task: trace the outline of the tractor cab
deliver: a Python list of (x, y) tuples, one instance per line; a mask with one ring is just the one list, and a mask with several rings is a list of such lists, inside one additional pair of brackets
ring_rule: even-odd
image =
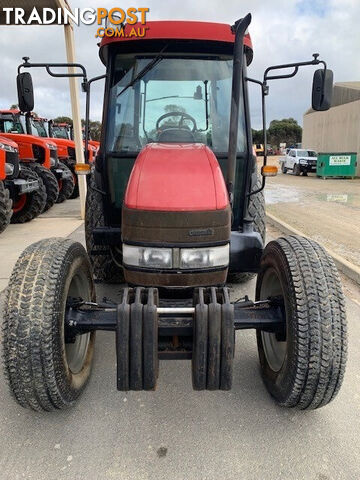
[(71, 127), (69, 124), (65, 123), (59, 123), (52, 121), (51, 121), (49, 127), (50, 125), (49, 131), (51, 130), (53, 138), (59, 138), (73, 140), (72, 136), (71, 135)]
[[(234, 34), (229, 25), (200, 22), (150, 22), (146, 38), (126, 40), (126, 36), (117, 39), (105, 38), (100, 46), (100, 57), (106, 66), (109, 77), (106, 87), (106, 112), (104, 136), (101, 148), (107, 171), (112, 206), (115, 210), (121, 208), (129, 176), (138, 154), (149, 144), (153, 144), (153, 149), (160, 145), (171, 145), (172, 159), (174, 155), (174, 145), (185, 145), (188, 151), (191, 145), (198, 144), (206, 146), (215, 156), (225, 179), (227, 175), (227, 164), (230, 124), (231, 94), (233, 73), (233, 60)], [(239, 121), (237, 127), (236, 169), (234, 195), (234, 229), (238, 229), (242, 221), (242, 194), (245, 184), (246, 159), (249, 154), (249, 142), (246, 117), (247, 107), (245, 88), (242, 84), (239, 106)], [(247, 33), (244, 38), (245, 65), (252, 61), (251, 38)], [(188, 36), (191, 28), (191, 42)]]
[[(100, 47), (100, 56), (107, 69), (107, 77), (102, 141), (95, 171), (95, 178), (98, 188), (107, 192), (105, 229), (94, 226), (92, 233), (95, 244), (109, 244), (114, 256), (123, 267), (126, 281), (135, 284), (175, 287), (224, 284), (229, 270), (240, 272), (256, 272), (264, 243), (261, 233), (254, 231), (251, 222), (244, 228), (248, 200), (244, 191), (257, 181), (249, 126), (246, 87), (243, 73), (252, 59), (252, 46), (250, 37), (246, 32), (241, 39), (241, 59), (243, 67), (234, 87), (238, 93), (236, 117), (231, 115), (232, 101), (235, 31), (228, 25), (199, 22), (149, 22), (146, 38), (128, 39), (125, 32), (124, 38), (105, 38)], [(233, 177), (229, 183), (229, 143), (233, 144)], [(114, 240), (118, 231), (118, 241)]]

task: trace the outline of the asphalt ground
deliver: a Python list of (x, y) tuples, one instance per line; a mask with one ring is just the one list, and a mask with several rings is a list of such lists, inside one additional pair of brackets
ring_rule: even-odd
[[(115, 381), (115, 340), (113, 334), (101, 332), (97, 335), (93, 373), (87, 388), (75, 407), (67, 410), (41, 414), (23, 409), (16, 404), (9, 394), (1, 371), (0, 379), (0, 479), (71, 480), (119, 479), (228, 480), (360, 480), (360, 308), (358, 290), (345, 290), (349, 328), (349, 358), (344, 383), (339, 395), (330, 405), (316, 411), (304, 412), (278, 407), (266, 391), (260, 377), (255, 334), (251, 331), (237, 332), (233, 388), (231, 392), (196, 392), (192, 390), (190, 361), (161, 361), (157, 392), (117, 392)], [(232, 299), (248, 294), (253, 298), (255, 281), (239, 286), (232, 286)], [(97, 285), (98, 300), (105, 296), (117, 300), (120, 287)], [(75, 239), (84, 242), (82, 226), (70, 236)]]

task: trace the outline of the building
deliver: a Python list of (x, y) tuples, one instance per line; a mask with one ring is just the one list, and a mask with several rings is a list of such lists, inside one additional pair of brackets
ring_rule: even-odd
[(360, 81), (358, 82), (351, 82), (335, 83), (333, 91), (332, 107), (328, 111), (322, 112), (318, 112), (310, 109), (304, 114), (303, 123), (303, 131), (302, 144), (304, 148), (312, 148), (320, 152), (357, 152), (357, 167), (356, 174), (360, 177)]

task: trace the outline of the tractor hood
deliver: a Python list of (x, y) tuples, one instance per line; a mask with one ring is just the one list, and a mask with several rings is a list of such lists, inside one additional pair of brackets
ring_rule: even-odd
[(130, 176), (125, 196), (125, 207), (132, 209), (159, 211), (203, 211), (222, 210), (228, 207), (229, 203), (227, 191), (223, 176), (220, 167), (214, 154), (206, 145), (194, 143), (150, 143), (139, 153)]

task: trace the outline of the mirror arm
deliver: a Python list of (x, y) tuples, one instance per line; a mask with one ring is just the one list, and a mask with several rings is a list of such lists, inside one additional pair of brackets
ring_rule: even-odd
[[(267, 141), (266, 118), (265, 98), (269, 92), (269, 87), (266, 82), (270, 80), (290, 78), (294, 77), (298, 73), (299, 67), (306, 66), (323, 64), (325, 74), (327, 66), (324, 60), (318, 60), (319, 54), (315, 53), (313, 55), (313, 59), (309, 61), (292, 63), (272, 66), (267, 68), (264, 73), (263, 82), (249, 78), (245, 80), (258, 84), (262, 87), (262, 103), (263, 137), (263, 145), (264, 149), (263, 166), (267, 166)], [(289, 74), (277, 75), (268, 75), (270, 71), (283, 69), (291, 68), (295, 69)], [(263, 175), (261, 188), (249, 193), (248, 196), (256, 194), (265, 188), (265, 178)], [(325, 84), (325, 76), (324, 74), (323, 88)]]
[[(18, 73), (20, 73), (22, 68), (45, 68), (48, 74), (51, 76), (59, 78), (78, 77), (82, 77), (84, 82), (87, 82), (87, 73), (85, 68), (83, 65), (76, 63), (29, 63), (29, 57), (23, 57), (24, 62), (18, 66)], [(79, 73), (57, 73), (52, 71), (51, 68), (70, 68), (68, 67), (79, 68), (83, 73), (77, 72)]]

